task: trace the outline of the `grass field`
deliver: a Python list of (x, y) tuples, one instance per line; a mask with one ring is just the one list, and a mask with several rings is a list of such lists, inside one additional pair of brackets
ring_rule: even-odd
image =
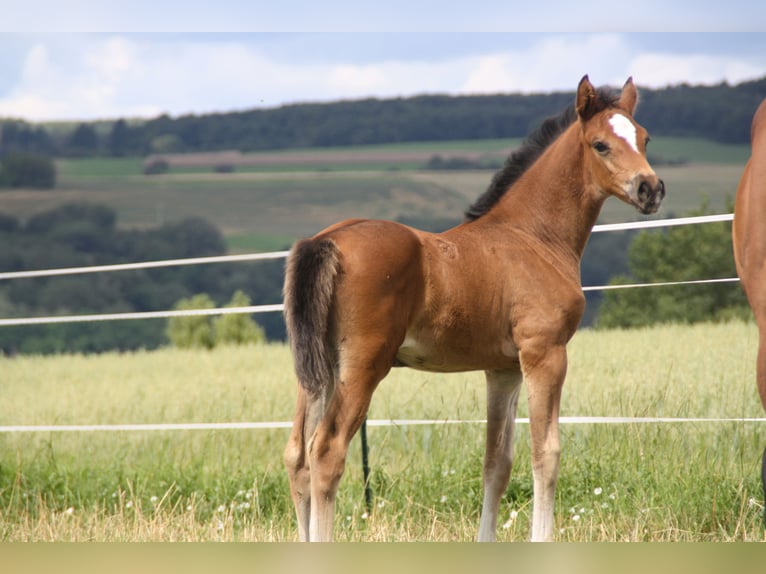
[[(288, 429), (266, 430), (0, 433), (0, 540), (195, 541), (291, 541), (297, 537), (281, 456)], [(566, 425), (562, 426), (562, 461), (556, 511), (556, 539), (563, 541), (729, 541), (764, 540), (763, 499), (758, 477), (760, 457), (766, 438), (762, 422), (678, 422), (660, 424)], [(0, 425), (288, 421), (291, 417), (295, 392), (289, 353), (283, 345), (268, 345), (201, 352), (172, 350), (91, 356), (0, 358)], [(690, 326), (663, 326), (631, 331), (579, 331), (570, 346), (570, 367), (562, 407), (562, 416), (763, 417), (753, 378), (757, 333), (752, 323), (733, 323)], [(450, 541), (474, 539), (480, 510), (484, 424), (369, 428), (374, 499), (371, 514), (364, 509), (358, 438), (353, 442), (339, 496), (336, 533), (339, 540), (392, 541)], [(381, 385), (372, 402), (370, 418), (484, 419), (484, 387), (482, 374), (439, 375), (398, 368)], [(528, 538), (531, 488), (527, 426), (519, 423), (514, 473), (502, 506), (498, 539), (517, 542)], [(523, 400), (518, 416), (527, 416)]]

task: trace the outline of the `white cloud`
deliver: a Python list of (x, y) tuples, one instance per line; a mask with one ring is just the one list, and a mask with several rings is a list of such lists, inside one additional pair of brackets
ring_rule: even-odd
[[(462, 55), (451, 49), (441, 57), (432, 50), (426, 59), (416, 50), (396, 50), (397, 56), (380, 54), (366, 63), (362, 58), (365, 36), (357, 33), (334, 39), (346, 43), (355, 58), (345, 57), (336, 49), (333, 56), (300, 58), (300, 54), (274, 55), (257, 36), (234, 36), (212, 40), (204, 36), (180, 36), (129, 35), (42, 35), (27, 45), (14, 81), (5, 80), (5, 91), (0, 93), (0, 116), (22, 117), (29, 120), (109, 118), (209, 112), (276, 106), (292, 102), (400, 96), (428, 93), (473, 94), (508, 92), (572, 91), (586, 72), (595, 84), (621, 85), (630, 74), (640, 86), (658, 87), (683, 82), (699, 83), (736, 82), (766, 75), (766, 65), (752, 53), (745, 56), (642, 52), (623, 34), (528, 34), (529, 44), (520, 48), (518, 36), (514, 47), (507, 50), (492, 48), (478, 55)], [(412, 37), (391, 35), (384, 38), (402, 48)], [(305, 50), (313, 50), (312, 37), (305, 37)]]
[(477, 58), (474, 66), (463, 87), (463, 91), (477, 93), (502, 92), (538, 92), (556, 90), (573, 91), (582, 76), (588, 74), (595, 84), (622, 85), (627, 78), (624, 72), (624, 65), (629, 49), (619, 35), (611, 34), (564, 36), (547, 38), (535, 43), (525, 50), (489, 55)]
[(756, 78), (764, 75), (765, 70), (764, 66), (751, 63), (745, 59), (701, 54), (692, 54), (683, 56), (664, 53), (649, 53), (637, 55), (631, 62), (630, 67), (631, 73), (635, 76), (637, 83), (650, 87), (660, 87), (670, 85), (676, 85), (684, 82), (692, 84), (714, 84), (725, 80), (731, 83), (736, 83)]

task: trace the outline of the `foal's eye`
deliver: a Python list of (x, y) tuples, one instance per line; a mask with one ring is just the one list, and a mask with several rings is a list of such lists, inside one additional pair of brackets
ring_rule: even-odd
[(603, 155), (609, 152), (610, 148), (607, 144), (601, 141), (596, 141), (593, 145), (593, 147), (598, 153)]

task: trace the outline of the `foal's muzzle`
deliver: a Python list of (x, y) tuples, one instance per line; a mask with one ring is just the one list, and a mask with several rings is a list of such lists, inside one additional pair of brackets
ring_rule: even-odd
[(653, 186), (647, 179), (642, 181), (638, 188), (636, 196), (636, 206), (642, 214), (650, 214), (654, 213), (658, 210), (666, 192), (664, 182), (660, 179), (656, 179), (656, 182)]

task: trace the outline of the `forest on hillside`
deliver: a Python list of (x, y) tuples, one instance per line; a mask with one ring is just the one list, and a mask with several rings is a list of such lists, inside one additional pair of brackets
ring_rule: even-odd
[[(224, 150), (252, 151), (327, 146), (343, 146), (422, 141), (462, 140), (523, 137), (545, 118), (560, 111), (573, 101), (574, 91), (536, 94), (505, 94), (473, 96), (424, 95), (414, 97), (297, 104), (268, 109), (253, 109), (235, 112), (173, 117), (165, 115), (146, 120), (118, 118), (109, 121), (74, 123), (66, 126), (29, 123), (21, 120), (0, 119), (0, 155), (10, 152), (30, 152), (56, 157), (105, 156), (142, 156), (154, 153), (172, 153)], [(639, 88), (641, 99), (636, 116), (653, 135), (700, 137), (724, 143), (748, 143), (751, 115), (766, 95), (766, 78), (733, 85), (723, 83), (711, 86), (680, 85), (659, 89)]]

